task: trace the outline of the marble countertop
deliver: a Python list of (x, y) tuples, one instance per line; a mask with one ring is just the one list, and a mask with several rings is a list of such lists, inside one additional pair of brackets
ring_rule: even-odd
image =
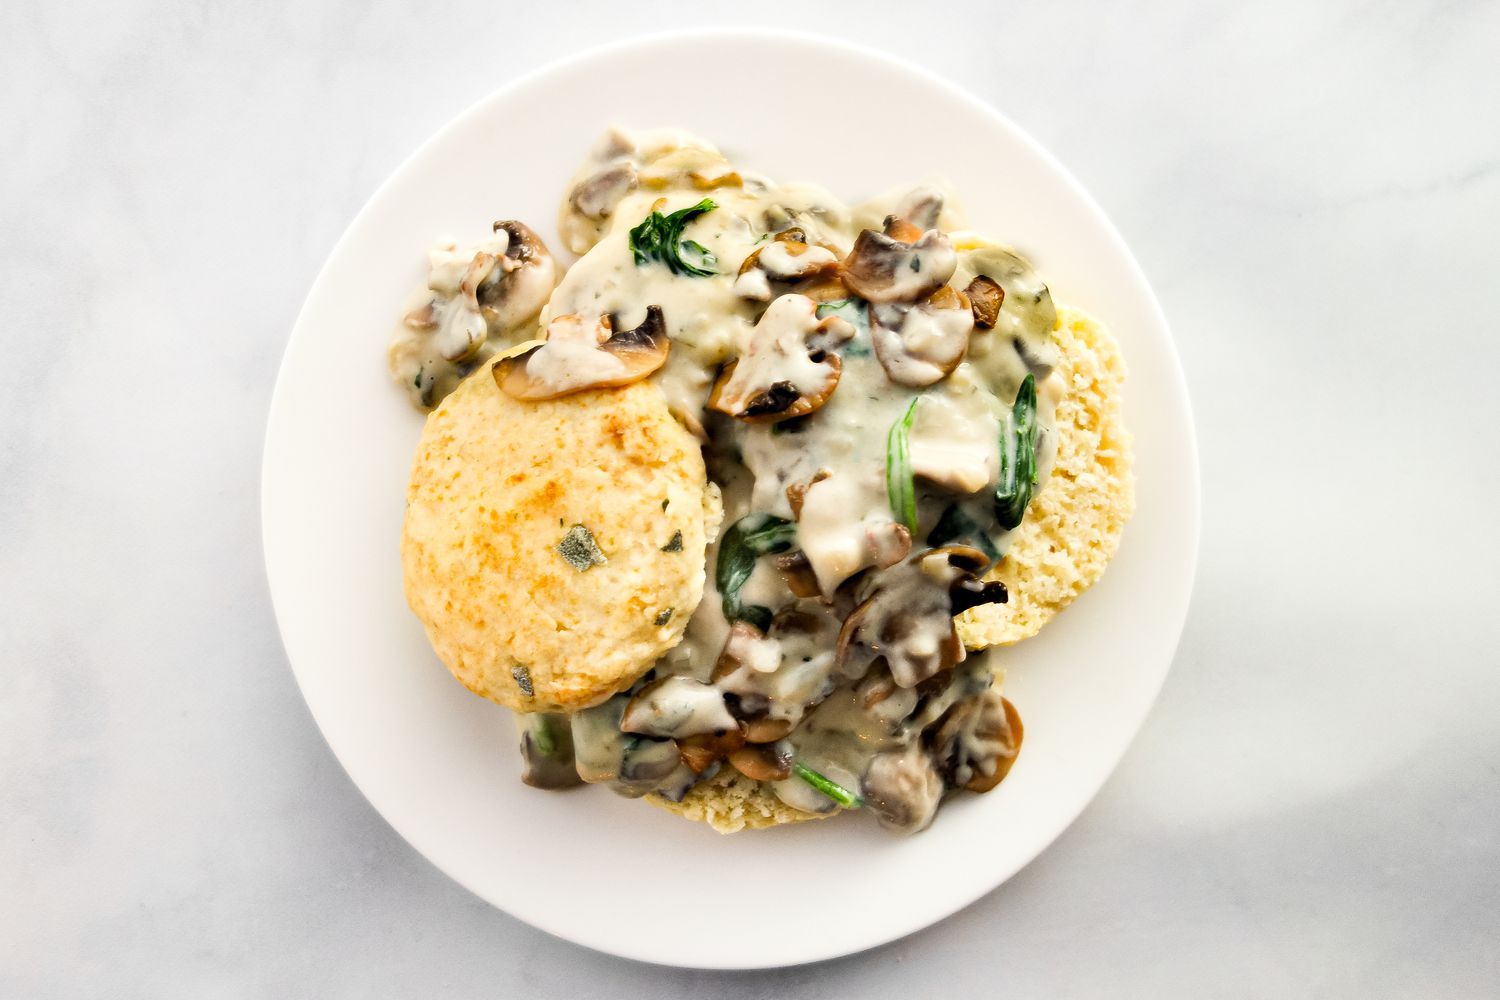
[(316, 270), (358, 207), (408, 152), (457, 111), (506, 80), (561, 55), (637, 32), (771, 19), (650, 0), (542, 5), (319, 2), (276, 6), (133, 0), (109, 5), (10, 3), (0, 13), (0, 295), (7, 390), (0, 397), (0, 896), (0, 997), (704, 997), (994, 995), (1021, 997), (1483, 997), (1500, 989), (1500, 663), (1495, 651), (1500, 338), (1494, 234), (1500, 230), (1500, 6), (1275, 2), (1178, 5), (959, 4), (943, 19), (912, 3), (803, 4), (800, 27), (885, 47), (953, 78), (1005, 111), (1059, 156), (1112, 215), (1155, 285), (1178, 340), (1196, 408), (1203, 464), (1204, 536), (1197, 592), (1175, 667), (1145, 728), (1101, 796), (1054, 846), (1001, 889), (938, 926), (872, 952), (810, 967), (741, 975), (671, 970), (620, 961), (558, 941), (490, 908), (442, 876), (395, 835), (347, 780), (304, 708), (278, 640), (260, 559), (258, 497), (261, 433), (281, 350)]

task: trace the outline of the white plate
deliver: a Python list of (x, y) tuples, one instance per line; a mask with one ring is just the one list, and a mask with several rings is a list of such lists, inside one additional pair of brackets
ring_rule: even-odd
[[(372, 198), (333, 251), (296, 322), (274, 393), (263, 462), (263, 529), (268, 578), (288, 656), (317, 723), (352, 779), (390, 824), (445, 873), (496, 906), (557, 936), (632, 959), (709, 968), (767, 967), (826, 959), (881, 944), (934, 923), (996, 887), (1039, 853), (1080, 813), (1121, 757), (1167, 672), (1187, 607), (1197, 549), (1198, 487), (1195, 445), (1184, 383), (1165, 322), (1141, 271), (1100, 209), (1045, 151), (988, 106), (922, 71), (849, 45), (783, 33), (685, 33), (627, 43), (574, 58), (516, 82), (469, 109), (422, 147)], [(955, 182), (975, 228), (1027, 251), (1060, 301), (1092, 310), (1119, 336), (1131, 369), (1126, 416), (1136, 437), (1139, 511), (1105, 580), (1037, 638), (1003, 654), (1008, 693), (1026, 720), (1026, 746), (1012, 774), (995, 792), (950, 801), (927, 833), (900, 840), (861, 815), (730, 837), (600, 789), (548, 794), (521, 786), (513, 726), (505, 711), (467, 693), (437, 662), (403, 600), (398, 548), (405, 482), (421, 421), (385, 372), (385, 341), (406, 294), (422, 280), (425, 248), (437, 237), (479, 238), (494, 218), (522, 218), (556, 249), (555, 220), (563, 185), (589, 146), (608, 124), (682, 126), (714, 140), (734, 159), (783, 180), (813, 180), (852, 200), (937, 173)], [(838, 102), (808, 99), (805, 75), (835, 84)], [(735, 67), (727, 77), (694, 67)]]

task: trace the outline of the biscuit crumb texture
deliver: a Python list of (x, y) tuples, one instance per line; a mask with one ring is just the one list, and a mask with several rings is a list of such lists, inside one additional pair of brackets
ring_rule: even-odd
[(1006, 583), (1009, 602), (972, 609), (957, 619), (959, 634), (969, 649), (1012, 644), (1035, 635), (1042, 627), (1103, 575), (1134, 509), (1131, 436), (1123, 425), (1121, 392), (1127, 371), (1117, 343), (1099, 323), (1080, 310), (1060, 307), (1056, 337), (1062, 352), (1057, 370), (1067, 389), (1056, 409), (1058, 444), (1053, 471), (1030, 505), (1003, 561), (988, 577)]
[(747, 829), (759, 829), (808, 820), (824, 819), (837, 814), (838, 810), (825, 814), (810, 813), (785, 804), (760, 782), (743, 776), (726, 764), (714, 777), (693, 787), (680, 803), (674, 803), (654, 793), (644, 797), (647, 802), (689, 819), (705, 823), (720, 833), (727, 834)]
[(709, 489), (698, 441), (671, 417), (661, 392), (649, 381), (538, 402), (518, 401), (498, 390), (487, 363), (470, 376), (429, 415), (414, 459), (401, 545), (406, 596), (443, 664), (470, 690), (516, 711), (569, 711), (591, 705), (628, 686), (679, 640), (704, 591), (706, 531), (718, 522), (718, 491)]

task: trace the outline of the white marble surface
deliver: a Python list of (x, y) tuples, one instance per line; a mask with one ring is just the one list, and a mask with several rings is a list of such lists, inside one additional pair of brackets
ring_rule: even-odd
[(555, 4), (336, 2), (235, 6), (130, 0), (116, 4), (7, 3), (0, 10), (0, 344), (7, 360), (0, 412), (0, 997), (758, 997), (975, 995), (1030, 997), (1482, 997), (1500, 993), (1500, 660), (1495, 651), (1500, 309), (1500, 4), (1227, 3), (1207, 5), (962, 4), (945, 20), (908, 3), (802, 5), (804, 26), (890, 48), (964, 83), (1026, 126), (1090, 187), (1136, 250), (1173, 323), (1193, 392), (1203, 455), (1205, 524), (1199, 586), (1176, 666), (1144, 731), (1099, 799), (1055, 846), (1003, 888), (942, 925), (874, 952), (812, 967), (746, 975), (665, 970), (607, 958), (550, 938), (488, 907), (445, 879), (390, 831), (344, 777), (301, 703), (275, 632), (260, 561), (257, 497), (262, 420), (289, 326), (319, 264), (362, 201), (417, 143), (480, 94), (550, 59), (609, 39), (690, 23), (768, 23), (748, 10), (656, 2)]

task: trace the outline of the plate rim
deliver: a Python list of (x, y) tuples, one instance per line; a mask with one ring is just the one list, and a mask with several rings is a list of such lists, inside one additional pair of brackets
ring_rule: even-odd
[[(309, 714), (340, 768), (379, 817), (421, 858), (474, 896), (512, 918), (567, 942), (622, 959), (666, 967), (729, 970), (784, 968), (864, 953), (939, 924), (999, 888), (1057, 843), (1096, 798), (1136, 740), (1175, 662), (1190, 609), (1201, 555), (1202, 489), (1198, 438), (1189, 388), (1177, 343), (1158, 298), (1138, 260), (1107, 213), (1071, 172), (1042, 144), (998, 108), (938, 72), (871, 45), (800, 29), (718, 26), (638, 33), (550, 60), (510, 80), (468, 104), (420, 142), (371, 191), (328, 252), (307, 290), (285, 342), (267, 407), (262, 444), (259, 499), (262, 563), (283, 653)], [(912, 926), (879, 931), (858, 947), (809, 948), (795, 958), (745, 962), (683, 962), (646, 958), (603, 942), (581, 940), (556, 921), (517, 914), (419, 847), (406, 828), (380, 807), (340, 754), (307, 690), (287, 642), (273, 568), (270, 515), (274, 440), (287, 383), (285, 376), (297, 343), (313, 334), (306, 327), (307, 314), (334, 265), (383, 196), (427, 151), (483, 114), (486, 108), (531, 85), (587, 63), (633, 49), (704, 39), (726, 39), (756, 42), (789, 42), (828, 48), (917, 77), (997, 125), (1044, 163), (1086, 210), (1127, 269), (1169, 345), (1167, 373), (1181, 399), (1187, 419), (1184, 425), (1188, 519), (1182, 528), (1186, 566), (1181, 610), (1171, 628), (1170, 653), (1130, 728), (1130, 736), (1109, 756), (1108, 765), (1047, 842), (1030, 856), (1006, 867), (997, 879), (953, 894), (950, 902)]]

